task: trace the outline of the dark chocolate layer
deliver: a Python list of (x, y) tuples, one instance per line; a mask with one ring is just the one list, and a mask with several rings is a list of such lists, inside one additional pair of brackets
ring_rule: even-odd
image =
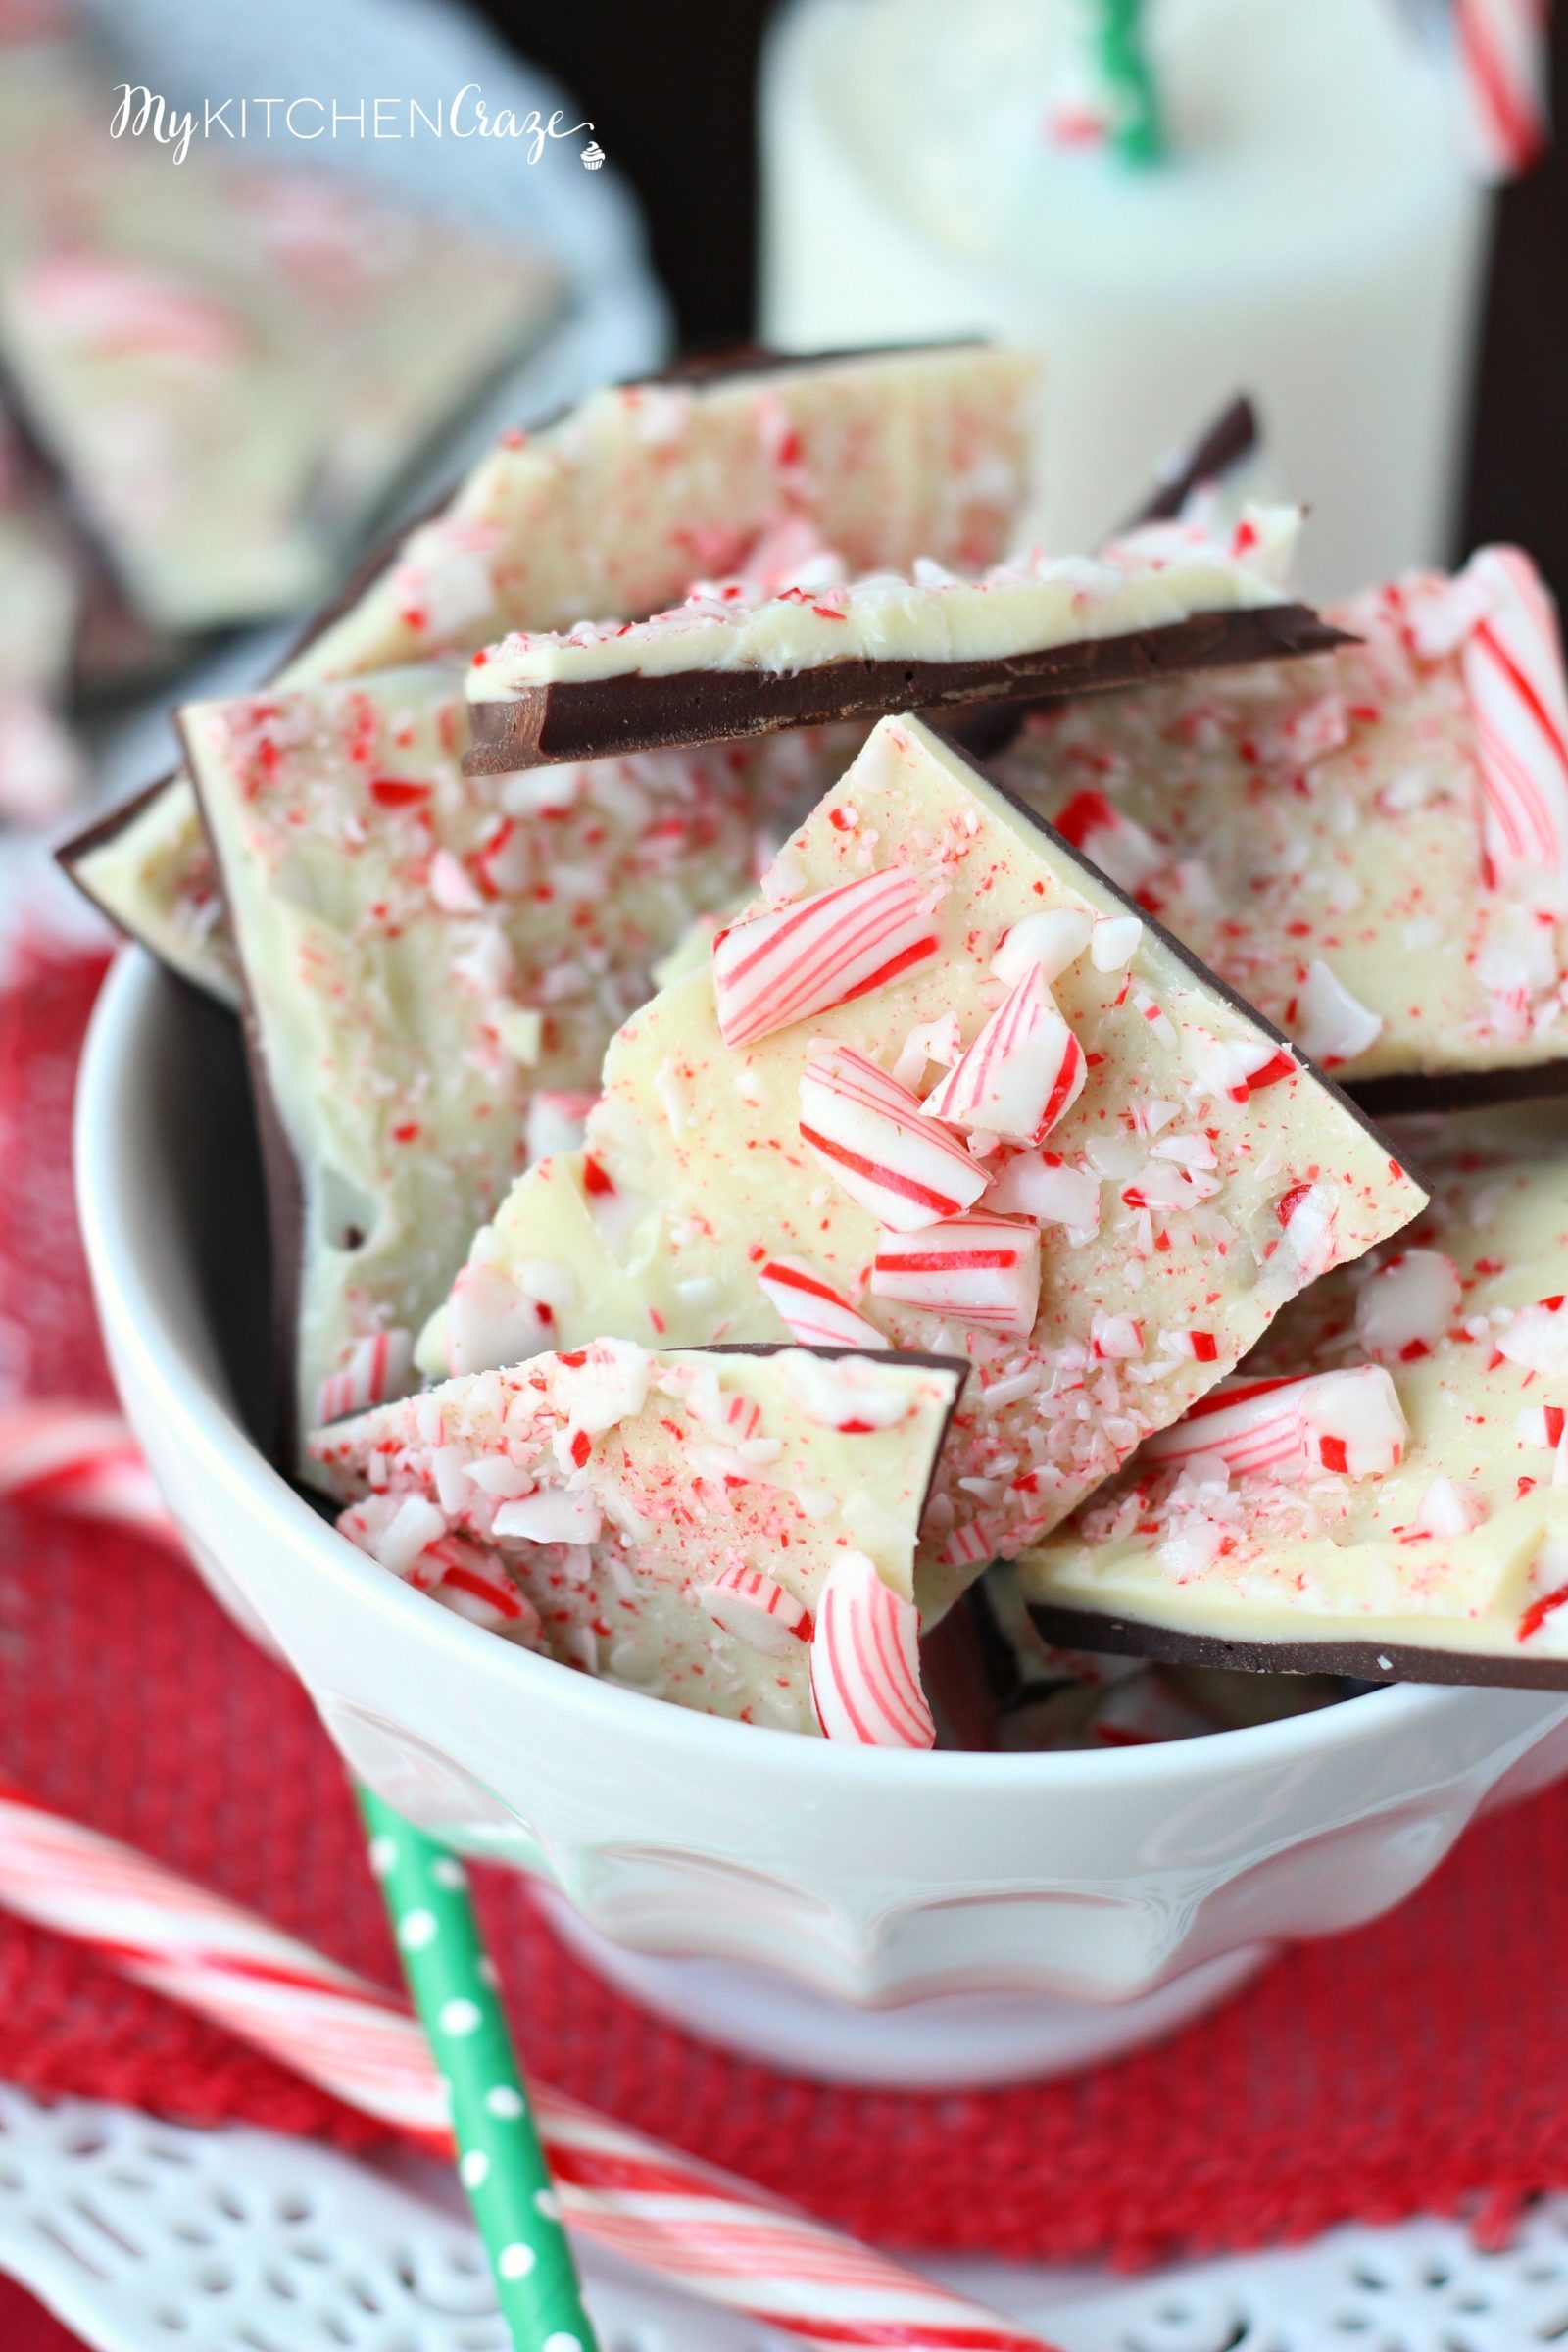
[(1528, 1657), (1516, 1652), (1478, 1653), (1429, 1646), (1330, 1639), (1235, 1641), (1106, 1614), (1030, 1602), (1030, 1615), (1046, 1640), (1057, 1644), (1148, 1658), (1166, 1664), (1221, 1667), (1244, 1672), (1323, 1674), (1351, 1677), (1373, 1685), (1404, 1681), (1438, 1684), (1568, 1690), (1568, 1658)]
[(1379, 1118), (1396, 1115), (1445, 1112), (1551, 1100), (1568, 1092), (1568, 1057), (1530, 1065), (1472, 1071), (1394, 1073), (1346, 1083), (1346, 1090), (1368, 1114)]
[(1193, 616), (1179, 623), (1002, 658), (967, 662), (852, 660), (792, 671), (700, 669), (654, 676), (630, 671), (587, 681), (559, 681), (526, 687), (505, 701), (469, 705), (474, 746), (464, 760), (466, 772), (480, 774), (730, 739), (803, 726), (873, 718), (911, 709), (943, 710), (980, 704), (1051, 700), (1115, 687), (1151, 683), (1187, 672), (1328, 652), (1353, 640), (1306, 607), (1293, 603)]
[(1251, 400), (1242, 394), (1232, 401), (1159, 480), (1150, 498), (1121, 524), (1118, 535), (1150, 523), (1177, 518), (1191, 496), (1204, 485), (1220, 480), (1256, 454), (1260, 439), (1257, 416)]

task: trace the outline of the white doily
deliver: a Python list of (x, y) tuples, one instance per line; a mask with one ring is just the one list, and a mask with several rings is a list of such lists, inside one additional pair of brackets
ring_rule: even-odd
[[(451, 2176), (412, 2159), (397, 2180), (309, 2144), (247, 2128), (194, 2132), (111, 2106), (70, 2101), (49, 2107), (0, 2085), (0, 2262), (99, 2352), (508, 2352), (477, 2242), (461, 2216)], [(1568, 2338), (1568, 2195), (1544, 2201), (1505, 2254), (1479, 2254), (1459, 2227), (1429, 2221), (1387, 2230), (1345, 2229), (1299, 2250), (1187, 2267), (1128, 2285), (988, 2264), (941, 2265), (944, 2277), (1035, 2326), (1064, 2352), (1517, 2352)], [(764, 2352), (781, 2340), (588, 2258), (588, 2295), (605, 2352)]]

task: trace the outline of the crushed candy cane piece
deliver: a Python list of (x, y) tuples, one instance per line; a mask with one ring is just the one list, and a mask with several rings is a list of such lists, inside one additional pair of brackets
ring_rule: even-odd
[(1142, 920), (1135, 915), (1100, 917), (1095, 921), (1090, 945), (1091, 962), (1096, 970), (1104, 973), (1123, 969), (1131, 963), (1141, 944), (1144, 928)]
[(883, 1232), (878, 1238), (870, 1284), (872, 1296), (999, 1330), (1025, 1333), (1031, 1330), (1038, 1312), (1041, 1275), (1040, 1229), (1024, 1219), (977, 1213), (913, 1232)]
[(1342, 984), (1324, 961), (1314, 958), (1298, 997), (1296, 1034), (1304, 1052), (1326, 1069), (1355, 1058), (1367, 1051), (1383, 1031), (1384, 1018), (1364, 1005)]
[(805, 1018), (882, 988), (938, 954), (941, 939), (931, 911), (931, 887), (906, 870), (887, 867), (732, 924), (715, 937), (712, 960), (720, 1035), (731, 1048), (754, 1042)]
[(1548, 882), (1559, 907), (1568, 892), (1568, 696), (1557, 616), (1548, 593), (1529, 558), (1513, 547), (1491, 547), (1475, 555), (1467, 571), (1487, 589), (1487, 608), (1465, 640), (1462, 657), (1465, 687), (1476, 728), (1482, 783), (1485, 841), (1491, 862), (1497, 876), (1525, 875)]
[(1408, 1436), (1408, 1427), (1391, 1377), (1382, 1366), (1358, 1366), (1319, 1374), (1306, 1384), (1299, 1404), (1304, 1451), (1309, 1463), (1351, 1477), (1381, 1477), (1398, 1466)]
[(524, 1133), (526, 1164), (531, 1167), (546, 1158), (576, 1149), (582, 1144), (585, 1121), (597, 1097), (584, 1092), (539, 1090), (530, 1099)]
[(723, 1569), (697, 1592), (700, 1604), (720, 1630), (763, 1656), (787, 1657), (799, 1642), (810, 1635), (809, 1612), (772, 1578), (758, 1570), (734, 1564)]
[(322, 1382), (318, 1393), (315, 1419), (324, 1424), (385, 1401), (406, 1390), (412, 1368), (413, 1335), (405, 1329), (393, 1328), (355, 1340), (349, 1346), (339, 1366)]
[(1562, 1406), (1551, 1404), (1535, 1404), (1523, 1407), (1517, 1415), (1516, 1428), (1521, 1444), (1555, 1451), (1562, 1442), (1568, 1421), (1568, 1414)]
[(882, 1350), (890, 1343), (805, 1261), (789, 1257), (769, 1260), (759, 1269), (758, 1281), (794, 1338), (804, 1345), (864, 1347)]
[(1038, 1144), (1069, 1109), (1083, 1089), (1088, 1070), (1081, 1043), (1059, 1013), (1038, 962), (1027, 969), (956, 1064), (925, 1101), (925, 1111), (932, 1117), (1025, 1144)]
[(1085, 789), (1074, 795), (1054, 818), (1054, 829), (1122, 889), (1133, 893), (1166, 861), (1167, 854), (1142, 826), (1117, 809), (1102, 792)]
[(810, 1649), (811, 1691), (819, 1725), (826, 1739), (858, 1744), (919, 1749), (934, 1746), (936, 1729), (919, 1680), (918, 1618), (913, 1603), (893, 1591), (882, 1579), (868, 1555), (850, 1550), (834, 1562), (821, 1591)]
[(1495, 1335), (1494, 1344), (1499, 1353), (1527, 1370), (1554, 1378), (1568, 1375), (1568, 1318), (1562, 1295), (1555, 1295), (1518, 1309), (1504, 1328)]
[(1009, 929), (991, 963), (992, 972), (1009, 988), (1037, 968), (1049, 984), (1078, 958), (1098, 927), (1088, 911), (1062, 906), (1025, 916)]
[(1482, 1524), (1488, 1515), (1486, 1503), (1474, 1483), (1439, 1475), (1430, 1482), (1415, 1517), (1414, 1526), (1419, 1533), (1436, 1537), (1457, 1536), (1465, 1534)]
[(1000, 1213), (1017, 1213), (1081, 1231), (1091, 1231), (1098, 1225), (1101, 1205), (1101, 1179), (1091, 1170), (1069, 1166), (1047, 1151), (1024, 1152), (1007, 1161), (986, 1194), (987, 1205)]
[(957, 1214), (980, 1199), (988, 1180), (959, 1142), (926, 1114), (920, 1099), (852, 1048), (828, 1044), (807, 1065), (800, 1078), (801, 1138), (850, 1196), (889, 1227), (908, 1233)]
[(495, 1513), (492, 1525), (495, 1537), (543, 1544), (590, 1544), (599, 1540), (603, 1518), (597, 1500), (588, 1493), (550, 1489), (500, 1504)]

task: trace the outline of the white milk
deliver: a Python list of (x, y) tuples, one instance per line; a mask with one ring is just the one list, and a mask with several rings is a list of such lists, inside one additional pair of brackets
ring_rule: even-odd
[(1313, 591), (1336, 593), (1450, 554), (1488, 203), (1462, 171), (1447, 62), (1417, 37), (1409, 0), (1152, 0), (1151, 18), (1171, 160), (1140, 173), (1098, 147), (1067, 146), (1046, 133), (1047, 116), (1072, 98), (1080, 53), (1071, 0), (794, 0), (772, 33), (762, 76), (763, 334), (788, 349), (980, 331), (1039, 349), (1048, 361), (1036, 451), (1041, 492), (1030, 528), (1054, 549), (1087, 547), (1135, 503), (1154, 462), (1241, 387), (1259, 397), (1276, 478), (1313, 507), (1302, 570)]

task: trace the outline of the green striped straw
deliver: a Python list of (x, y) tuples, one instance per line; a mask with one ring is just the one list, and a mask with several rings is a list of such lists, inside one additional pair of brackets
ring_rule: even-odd
[(1148, 169), (1164, 161), (1166, 146), (1158, 94), (1149, 60), (1145, 0), (1092, 0), (1100, 75), (1111, 105), (1110, 146), (1122, 164), (1133, 169)]
[(449, 2094), (461, 2177), (488, 2255), (501, 2310), (516, 2352), (596, 2352), (596, 2339), (582, 2303), (578, 2276), (500, 2000), (494, 1966), (484, 1951), (462, 1862), (362, 1785), (356, 1790), (368, 1832), (371, 1867), (379, 1882), (410, 1991)]

